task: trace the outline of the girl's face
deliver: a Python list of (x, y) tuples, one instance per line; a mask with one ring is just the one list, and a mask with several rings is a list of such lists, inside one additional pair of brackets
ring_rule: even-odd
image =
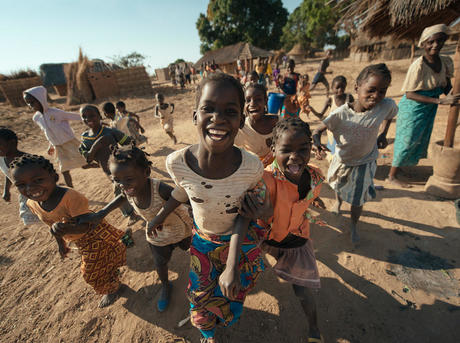
[(14, 184), (22, 195), (32, 200), (40, 202), (47, 201), (55, 189), (58, 178), (56, 173), (52, 173), (40, 166), (36, 165), (15, 168), (13, 174)]
[(43, 107), (41, 103), (34, 97), (28, 93), (24, 93), (23, 96), (25, 102), (28, 106), (30, 108), (34, 110), (34, 111), (43, 112)]
[(92, 109), (87, 109), (81, 113), (82, 120), (84, 121), (85, 125), (86, 125), (91, 129), (96, 129), (100, 128), (101, 124), (101, 115)]
[(361, 84), (356, 86), (356, 89), (358, 100), (363, 110), (367, 111), (373, 108), (381, 101), (385, 98), (386, 93), (389, 86), (389, 81), (384, 79), (381, 75), (370, 75), (367, 79), (362, 81)]
[(205, 84), (203, 88), (197, 110), (194, 114), (193, 121), (197, 127), (200, 138), (200, 143), (208, 152), (220, 153), (232, 148), (237, 131), (244, 126), (244, 117), (241, 112), (241, 105), (238, 93), (234, 86), (226, 82), (218, 82), (212, 81)]
[(149, 168), (144, 169), (137, 165), (133, 162), (123, 163), (118, 163), (111, 161), (109, 167), (113, 181), (121, 187), (125, 194), (131, 197), (135, 197), (139, 195), (142, 191), (145, 191), (145, 186), (150, 172)]
[(302, 132), (294, 132), (291, 130), (286, 130), (278, 137), (272, 148), (276, 160), (281, 170), (288, 180), (297, 184), (300, 180), (303, 172), (310, 159), (311, 147), (311, 138)]
[(258, 115), (263, 115), (265, 111), (266, 100), (266, 96), (262, 90), (251, 87), (245, 93), (245, 111), (249, 116), (254, 117)]
[(440, 51), (444, 45), (446, 38), (447, 38), (445, 34), (441, 33), (437, 33), (429, 38), (422, 44), (426, 54), (430, 56), (439, 55)]
[(117, 106), (116, 108), (118, 111), (123, 113), (125, 111), (125, 107), (123, 106)]
[(344, 83), (340, 81), (333, 83), (331, 88), (334, 95), (338, 95), (339, 96), (344, 94), (345, 92), (346, 87), (346, 83)]

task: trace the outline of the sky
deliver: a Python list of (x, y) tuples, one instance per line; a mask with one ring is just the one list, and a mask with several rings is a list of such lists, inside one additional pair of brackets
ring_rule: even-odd
[[(80, 46), (89, 58), (100, 58), (109, 62), (114, 55), (123, 56), (135, 51), (147, 56), (146, 63), (149, 67), (149, 72), (153, 72), (154, 68), (164, 67), (179, 58), (194, 62), (200, 58), (200, 42), (195, 23), (200, 13), (205, 13), (209, 0), (41, 0), (0, 0), (2, 11), (0, 23), (0, 72), (5, 74), (16, 70), (29, 68), (35, 70), (43, 63), (62, 63), (76, 61)], [(283, 6), (291, 13), (303, 0), (283, 0)]]

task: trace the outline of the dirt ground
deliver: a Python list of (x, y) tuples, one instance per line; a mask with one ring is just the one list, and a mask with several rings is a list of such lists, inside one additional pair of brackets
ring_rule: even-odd
[[(381, 154), (375, 183), (386, 188), (378, 192), (377, 199), (365, 205), (359, 229), (362, 241), (359, 247), (353, 249), (346, 229), (349, 223), (349, 206), (344, 206), (345, 213), (337, 217), (324, 210), (321, 215), (329, 226), (313, 228), (312, 233), (320, 271), (322, 287), (317, 297), (319, 324), (326, 342), (457, 342), (460, 335), (460, 252), (460, 234), (452, 201), (445, 201), (424, 193), (424, 185), (433, 170), (430, 159), (424, 160), (419, 166), (405, 170), (413, 185), (411, 189), (397, 189), (384, 182), (391, 163), (393, 147), (391, 143)], [(60, 260), (55, 243), (44, 224), (25, 228), (19, 223), (16, 191), (12, 190), (12, 203), (0, 202), (2, 226), (0, 233), (0, 342), (199, 342), (199, 333), (188, 323), (179, 329), (177, 323), (187, 317), (188, 307), (185, 292), (189, 260), (187, 253), (176, 250), (170, 263), (170, 277), (174, 288), (172, 301), (168, 310), (161, 314), (155, 309), (160, 284), (157, 275), (152, 268), (152, 257), (144, 237), (143, 227), (139, 224), (135, 228), (134, 237), (136, 245), (128, 250), (128, 265), (121, 269), (121, 278), (128, 288), (112, 307), (97, 309), (99, 298), (80, 276), (78, 255), (75, 250), (64, 262)], [(232, 328), (218, 330), (219, 342), (306, 342), (307, 323), (290, 285), (278, 279), (268, 266), (254, 291), (248, 296), (241, 321)], [(179, 142), (174, 146), (153, 115), (153, 100), (149, 98), (124, 98), (128, 109), (139, 114), (149, 139), (146, 150), (151, 156), (153, 176), (169, 182), (164, 164), (166, 156), (173, 151), (196, 142), (197, 138), (191, 119), (194, 100), (193, 89), (180, 90), (164, 85), (160, 90), (176, 105), (175, 128)], [(20, 148), (30, 153), (45, 154), (47, 143), (43, 134), (31, 120), (32, 115), (27, 108), (12, 108), (2, 102), (0, 106), (0, 124), (14, 129), (20, 136)], [(100, 169), (72, 171), (75, 188), (87, 196), (93, 209), (99, 209), (113, 198), (110, 184)], [(410, 61), (403, 60), (387, 62), (393, 74), (393, 81), (387, 95), (398, 102), (402, 95), (400, 89)], [(332, 61), (330, 68), (334, 75), (343, 74), (348, 78), (348, 91), (353, 92), (354, 80), (366, 63), (359, 64), (346, 61)], [(443, 139), (448, 107), (440, 107), (431, 141)], [(325, 99), (325, 92), (321, 85), (313, 92), (312, 105), (319, 110)], [(333, 191), (326, 185), (321, 196), (329, 208), (333, 202)], [(308, 71), (311, 79), (318, 63), (306, 63), (296, 68), (303, 73)], [(122, 229), (126, 223), (117, 210), (108, 220)], [(77, 111), (78, 107), (65, 107), (63, 99), (56, 99), (55, 106)], [(84, 130), (83, 124), (75, 123), (73, 127), (78, 135)], [(311, 161), (327, 172), (326, 161)], [(395, 133), (393, 123), (388, 136), (392, 143)], [(304, 118), (314, 126), (319, 122), (312, 117)]]

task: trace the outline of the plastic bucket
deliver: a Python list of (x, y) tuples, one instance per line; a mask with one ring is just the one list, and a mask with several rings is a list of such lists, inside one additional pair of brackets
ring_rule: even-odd
[(268, 103), (267, 105), (268, 109), (268, 113), (273, 114), (278, 114), (279, 111), (284, 101), (285, 97), (285, 95), (280, 93), (276, 93), (270, 92), (268, 95)]

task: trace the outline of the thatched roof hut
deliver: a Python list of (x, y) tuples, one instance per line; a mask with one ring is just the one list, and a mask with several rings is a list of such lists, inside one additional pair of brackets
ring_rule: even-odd
[(298, 43), (294, 45), (294, 47), (286, 54), (297, 63), (302, 62), (305, 58), (308, 52), (307, 51), (302, 44)]
[(352, 40), (350, 46), (350, 58), (355, 62), (369, 62), (376, 59), (390, 60), (394, 60), (408, 58), (411, 56), (411, 46), (408, 44), (400, 42), (395, 42), (388, 38), (371, 39), (361, 36), (359, 36)]
[(256, 58), (267, 58), (274, 55), (272, 52), (256, 47), (249, 43), (242, 42), (224, 47), (223, 48), (209, 51), (196, 62), (194, 66), (199, 69), (203, 63), (212, 63), (214, 62), (219, 65), (220, 69), (228, 73), (236, 73), (236, 64), (237, 60), (252, 60)]
[(41, 64), (39, 68), (41, 77), (43, 81), (43, 85), (46, 87), (60, 85), (66, 85), (66, 79), (64, 71), (64, 63), (47, 63), (45, 64)]
[(448, 24), (452, 22), (460, 16), (460, 0), (351, 0), (339, 0), (337, 5), (343, 8), (341, 18), (337, 25), (344, 25), (350, 27), (354, 27), (355, 23), (359, 23), (359, 31), (365, 32), (372, 37), (377, 37), (392, 36), (392, 40), (403, 40), (416, 41), (420, 36), (424, 28), (440, 23), (444, 23)]

